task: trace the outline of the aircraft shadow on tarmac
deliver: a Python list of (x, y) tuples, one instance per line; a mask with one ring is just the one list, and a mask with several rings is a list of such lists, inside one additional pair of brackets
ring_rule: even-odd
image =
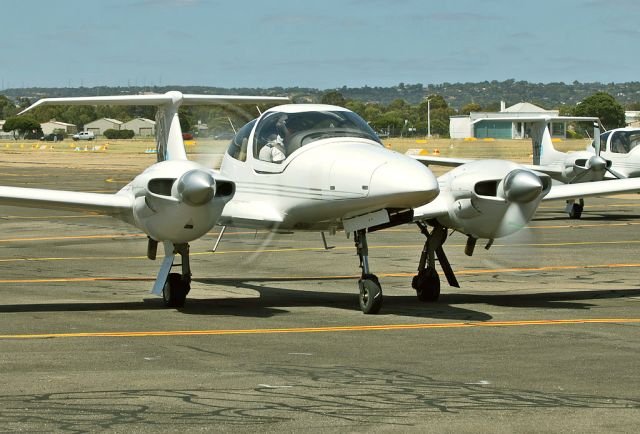
[(637, 221), (640, 219), (640, 215), (632, 214), (613, 214), (609, 211), (602, 209), (604, 210), (597, 210), (585, 211), (579, 220), (575, 220), (569, 219), (565, 213), (559, 214), (554, 213), (551, 215), (544, 213), (537, 214), (532, 221), (568, 221), (574, 224), (579, 225), (581, 221), (584, 222), (614, 222)]
[[(474, 310), (458, 305), (484, 305), (519, 308), (587, 310), (597, 305), (592, 303), (586, 303), (587, 300), (612, 299), (640, 296), (640, 288), (634, 289), (615, 289), (584, 291), (564, 291), (523, 294), (487, 294), (452, 292), (443, 293), (437, 303), (420, 303), (412, 293), (405, 295), (385, 295), (384, 305), (380, 315), (395, 315), (422, 318), (445, 319), (467, 321), (490, 321), (492, 316), (480, 310)], [(222, 279), (194, 279), (198, 283), (252, 290), (258, 293), (259, 297), (245, 296), (239, 297), (200, 299), (189, 299), (180, 312), (193, 315), (227, 315), (245, 317), (265, 318), (290, 313), (287, 308), (298, 307), (319, 307), (334, 308), (352, 311), (359, 311), (356, 293), (323, 291), (322, 289), (313, 291), (270, 286), (264, 285), (270, 282), (284, 283), (316, 280), (326, 282), (326, 279), (315, 278), (296, 279), (266, 278)], [(160, 298), (148, 298), (138, 302), (43, 303), (11, 305), (0, 305), (0, 313), (97, 311), (158, 310), (165, 309)]]

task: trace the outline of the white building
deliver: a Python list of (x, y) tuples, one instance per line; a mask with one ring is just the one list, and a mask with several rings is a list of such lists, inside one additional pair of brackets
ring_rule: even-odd
[(125, 130), (133, 130), (136, 136), (145, 137), (155, 136), (155, 128), (156, 122), (152, 120), (145, 118), (136, 118), (124, 123), (120, 127), (120, 129)]
[(510, 139), (521, 139), (530, 137), (530, 124), (541, 119), (548, 119), (550, 126), (550, 132), (553, 137), (566, 137), (566, 124), (568, 120), (560, 116), (558, 110), (547, 110), (526, 102), (522, 102), (506, 108), (503, 101), (500, 112), (471, 112), (469, 116), (451, 116), (450, 121), (450, 138), (487, 138)]
[(640, 127), (640, 111), (625, 111), (625, 119), (626, 125), (633, 127)]
[(44, 135), (52, 134), (56, 130), (64, 130), (65, 133), (69, 134), (73, 134), (77, 132), (77, 126), (74, 124), (57, 121), (53, 119), (47, 122), (41, 123), (41, 128)]
[(105, 130), (110, 129), (120, 130), (123, 122), (118, 120), (107, 118), (102, 118), (88, 123), (84, 125), (84, 130), (93, 132), (96, 136), (99, 135), (103, 135)]

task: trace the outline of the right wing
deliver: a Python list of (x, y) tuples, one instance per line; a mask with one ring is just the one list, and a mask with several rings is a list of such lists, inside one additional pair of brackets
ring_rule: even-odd
[(0, 186), (0, 205), (52, 209), (62, 209), (76, 211), (93, 212), (116, 217), (131, 215), (133, 208), (133, 200), (128, 196), (120, 194), (104, 194), (45, 189), (14, 187)]
[(443, 195), (438, 195), (433, 201), (429, 203), (414, 209), (413, 212), (413, 221), (418, 221), (427, 220), (439, 217), (448, 214), (449, 204)]
[(640, 192), (640, 178), (628, 178), (622, 179), (599, 181), (571, 184), (552, 185), (550, 192), (543, 198), (543, 201), (556, 200), (563, 200), (581, 198), (591, 196), (599, 196), (612, 195), (626, 193)]

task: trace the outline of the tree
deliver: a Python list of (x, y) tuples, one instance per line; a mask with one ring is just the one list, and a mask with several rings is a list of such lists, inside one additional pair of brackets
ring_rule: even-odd
[(8, 118), (3, 126), (3, 130), (6, 132), (14, 131), (14, 137), (16, 132), (24, 138), (33, 138), (40, 137), (42, 133), (40, 123), (32, 117), (28, 116), (16, 116), (14, 117)]
[(322, 96), (321, 101), (322, 104), (326, 104), (340, 106), (344, 107), (346, 103), (344, 96), (338, 91), (333, 90), (326, 93)]
[(469, 103), (460, 108), (459, 114), (464, 115), (468, 115), (472, 112), (478, 112), (482, 110), (481, 106), (479, 104), (475, 103)]
[(576, 106), (572, 113), (577, 116), (593, 116), (598, 117), (604, 126), (608, 129), (616, 128), (625, 126), (625, 115), (624, 108), (616, 101), (614, 97), (607, 93), (603, 92), (598, 92), (586, 98)]
[(17, 109), (14, 103), (10, 99), (3, 95), (0, 95), (0, 119), (5, 119), (16, 114)]

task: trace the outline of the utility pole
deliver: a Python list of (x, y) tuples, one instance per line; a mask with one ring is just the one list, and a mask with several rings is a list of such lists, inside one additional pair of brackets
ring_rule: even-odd
[(428, 111), (427, 116), (428, 128), (427, 137), (430, 138), (431, 138), (431, 131), (430, 112), (430, 100), (428, 97), (427, 101), (428, 105), (427, 106)]

